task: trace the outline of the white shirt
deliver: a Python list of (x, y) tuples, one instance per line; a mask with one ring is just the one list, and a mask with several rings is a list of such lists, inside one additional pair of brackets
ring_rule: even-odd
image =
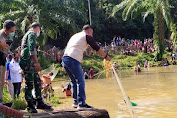
[(20, 70), (22, 70), (18, 62), (15, 62), (14, 59), (10, 62), (9, 69), (10, 69), (11, 81), (13, 83), (17, 83), (22, 82), (22, 75), (20, 74), (19, 73)]
[(87, 49), (88, 45), (86, 39), (86, 33), (84, 32), (81, 32), (77, 33), (71, 37), (68, 43), (65, 51), (64, 56), (69, 56), (75, 59), (80, 62), (82, 61), (84, 51)]

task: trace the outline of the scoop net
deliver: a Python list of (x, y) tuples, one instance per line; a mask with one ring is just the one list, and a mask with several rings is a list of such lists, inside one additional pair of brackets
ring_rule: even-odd
[(47, 76), (48, 74), (52, 72), (53, 74), (51, 77), (51, 81), (53, 81), (57, 74), (59, 70), (55, 68), (54, 64), (51, 65), (51, 66), (43, 70), (42, 69), (43, 76)]

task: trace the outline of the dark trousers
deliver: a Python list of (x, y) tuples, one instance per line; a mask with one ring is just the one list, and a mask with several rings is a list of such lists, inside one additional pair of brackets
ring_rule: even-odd
[(20, 93), (21, 86), (21, 82), (17, 83), (13, 83), (14, 89), (14, 98), (18, 97), (16, 98), (18, 98)]
[(21, 60), (20, 63), (20, 65), (24, 72), (25, 82), (25, 98), (28, 103), (32, 103), (33, 102), (33, 98), (32, 91), (34, 87), (35, 90), (35, 95), (36, 99), (42, 99), (41, 94), (41, 81), (37, 71), (35, 71), (34, 66), (31, 65), (33, 65), (31, 61), (32, 60)]

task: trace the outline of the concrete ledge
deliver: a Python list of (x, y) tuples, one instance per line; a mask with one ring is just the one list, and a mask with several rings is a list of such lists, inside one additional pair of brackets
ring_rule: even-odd
[(64, 110), (52, 112), (46, 112), (34, 114), (25, 113), (25, 118), (110, 118), (108, 112), (105, 110), (98, 109), (94, 109), (92, 110), (86, 111), (70, 110)]

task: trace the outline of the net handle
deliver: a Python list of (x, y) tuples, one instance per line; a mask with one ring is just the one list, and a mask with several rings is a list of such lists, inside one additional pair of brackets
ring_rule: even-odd
[(112, 64), (112, 69), (114, 73), (115, 77), (120, 88), (122, 93), (125, 100), (130, 113), (132, 117), (133, 118), (138, 118), (135, 112), (134, 111), (130, 101), (126, 93), (124, 88), (123, 87), (122, 82), (121, 84), (120, 78), (119, 78), (114, 66)]

